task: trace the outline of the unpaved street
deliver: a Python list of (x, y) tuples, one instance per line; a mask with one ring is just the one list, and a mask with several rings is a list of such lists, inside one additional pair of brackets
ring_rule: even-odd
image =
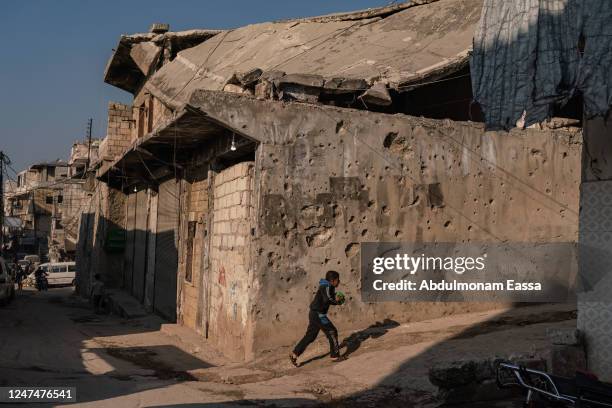
[[(8, 306), (0, 309), (0, 384), (4, 386), (77, 386), (78, 405), (88, 407), (102, 406), (133, 407), (156, 406), (311, 406), (316, 405), (347, 406), (405, 406), (407, 400), (415, 406), (433, 406), (437, 389), (427, 380), (430, 366), (446, 361), (491, 358), (508, 353), (536, 351), (547, 347), (545, 332), (549, 327), (567, 327), (575, 324), (573, 311), (568, 306), (548, 306), (464, 315), (416, 323), (399, 325), (391, 321), (376, 324), (357, 332), (340, 334), (347, 341), (349, 360), (334, 364), (327, 360), (324, 339), (320, 338), (301, 360), (306, 364), (297, 369), (290, 366), (286, 358), (289, 349), (280, 349), (248, 364), (232, 363), (206, 347), (204, 343), (175, 325), (168, 325), (154, 315), (134, 320), (93, 314), (88, 304), (73, 294), (71, 288), (60, 288), (41, 293), (27, 290)], [(507, 338), (515, 339), (509, 348)], [(495, 406), (512, 406), (510, 402)]]
[[(77, 398), (81, 406), (105, 406), (114, 405), (118, 407), (166, 405), (189, 403), (228, 401), (227, 397), (221, 396), (182, 384), (181, 373), (154, 366), (147, 368), (147, 353), (154, 353), (155, 345), (140, 353), (138, 348), (123, 350), (119, 346), (109, 353), (109, 344), (96, 338), (101, 335), (110, 340), (114, 336), (144, 336), (159, 329), (154, 325), (130, 324), (109, 316), (100, 317), (93, 314), (86, 304), (72, 296), (72, 288), (61, 288), (42, 293), (27, 290), (7, 307), (0, 308), (0, 383), (4, 386), (77, 386)], [(206, 367), (208, 363), (201, 361), (167, 345), (158, 345), (163, 353), (176, 355), (177, 364), (191, 365), (192, 369)], [(141, 366), (129, 362), (131, 358), (135, 359)], [(157, 340), (153, 334), (150, 340)]]
[[(99, 320), (85, 305), (71, 300), (72, 288), (50, 290), (45, 293), (26, 291), (7, 307), (0, 309), (0, 321), (2, 333), (0, 340), (0, 383), (5, 386), (53, 386), (68, 385), (77, 387), (78, 402), (94, 406), (106, 406), (109, 399), (118, 399), (122, 406), (150, 405), (154, 402), (176, 401), (180, 395), (186, 400), (202, 400), (198, 391), (182, 386), (174, 379), (159, 379), (149, 370), (145, 370), (131, 363), (112, 357), (104, 351), (103, 345), (90, 341), (95, 330), (92, 325)], [(129, 326), (104, 324), (104, 328), (120, 335), (137, 330)]]

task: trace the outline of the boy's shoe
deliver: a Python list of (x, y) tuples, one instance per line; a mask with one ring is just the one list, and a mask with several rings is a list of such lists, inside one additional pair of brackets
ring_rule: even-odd
[(289, 357), (290, 361), (295, 367), (299, 367), (299, 364), (297, 362), (297, 358), (292, 354), (290, 354)]
[(347, 360), (347, 357), (343, 356), (337, 356), (335, 357), (331, 357), (332, 362), (339, 362)]

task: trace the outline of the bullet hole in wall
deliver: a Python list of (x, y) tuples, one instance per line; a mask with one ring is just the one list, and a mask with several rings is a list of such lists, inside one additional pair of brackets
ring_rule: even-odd
[(348, 244), (345, 248), (345, 254), (347, 258), (350, 258), (358, 254), (360, 248), (359, 243), (353, 242)]
[(335, 132), (338, 133), (342, 129), (343, 125), (344, 124), (342, 120), (341, 120), (337, 122)]
[(389, 132), (386, 136), (383, 141), (383, 147), (388, 148), (390, 148), (392, 144), (395, 140), (397, 138), (398, 134), (397, 132)]

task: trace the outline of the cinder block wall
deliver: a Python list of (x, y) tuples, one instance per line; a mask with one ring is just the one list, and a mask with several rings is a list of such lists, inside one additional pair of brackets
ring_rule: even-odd
[(130, 105), (126, 105), (114, 102), (110, 102), (108, 106), (108, 111), (107, 134), (99, 149), (99, 156), (103, 159), (113, 160), (121, 156), (130, 145), (132, 141), (133, 128), (134, 126), (132, 108)]
[(340, 271), (348, 303), (342, 307), (332, 308), (331, 316), (344, 336), (348, 330), (366, 327), (387, 317), (402, 322), (422, 320), (452, 314), (496, 308), (502, 305), (487, 303), (363, 303), (360, 294), (359, 243), (372, 241), (441, 242), (577, 242), (582, 137), (580, 133), (532, 130), (505, 132), (485, 132), (481, 124), (427, 119), (302, 104), (260, 101), (220, 92), (200, 92), (190, 101), (212, 117), (260, 141), (256, 159), (256, 232), (251, 248), (253, 275), (252, 305), (247, 314), (254, 323), (252, 349), (256, 353), (282, 345), (292, 345), (302, 335), (307, 323), (308, 306), (319, 280), (329, 268)]
[(254, 213), (252, 205), (253, 175), (253, 162), (243, 162), (221, 171), (215, 176), (214, 191), (213, 221), (210, 253), (211, 275), (208, 279), (210, 286), (210, 304), (207, 312), (209, 323), (209, 338), (217, 348), (232, 358), (243, 359), (250, 348), (252, 331), (249, 305), (251, 300), (252, 273), (250, 255), (250, 230), (254, 220)]
[[(188, 192), (187, 200), (188, 206), (186, 222), (196, 222), (195, 236), (193, 240), (191, 279), (187, 279), (185, 270), (180, 274), (182, 281), (182, 288), (180, 295), (179, 320), (185, 325), (203, 334), (203, 311), (200, 302), (201, 291), (206, 290), (201, 282), (204, 269), (202, 264), (204, 247), (207, 237), (205, 233), (207, 229), (209, 197), (208, 192), (207, 168), (203, 167), (190, 172), (188, 176), (189, 183), (187, 184)], [(186, 268), (187, 249), (184, 242), (183, 247), (185, 249), (181, 255), (181, 268)], [(188, 226), (183, 223), (182, 230), (183, 241), (188, 240)]]

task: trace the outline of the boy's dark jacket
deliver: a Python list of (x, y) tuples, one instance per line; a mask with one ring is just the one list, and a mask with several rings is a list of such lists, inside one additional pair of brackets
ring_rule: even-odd
[(325, 279), (321, 279), (319, 282), (319, 287), (313, 300), (310, 305), (310, 310), (315, 311), (321, 314), (327, 314), (330, 305), (336, 305), (340, 304), (336, 300), (336, 296), (335, 287), (331, 285), (331, 283)]

